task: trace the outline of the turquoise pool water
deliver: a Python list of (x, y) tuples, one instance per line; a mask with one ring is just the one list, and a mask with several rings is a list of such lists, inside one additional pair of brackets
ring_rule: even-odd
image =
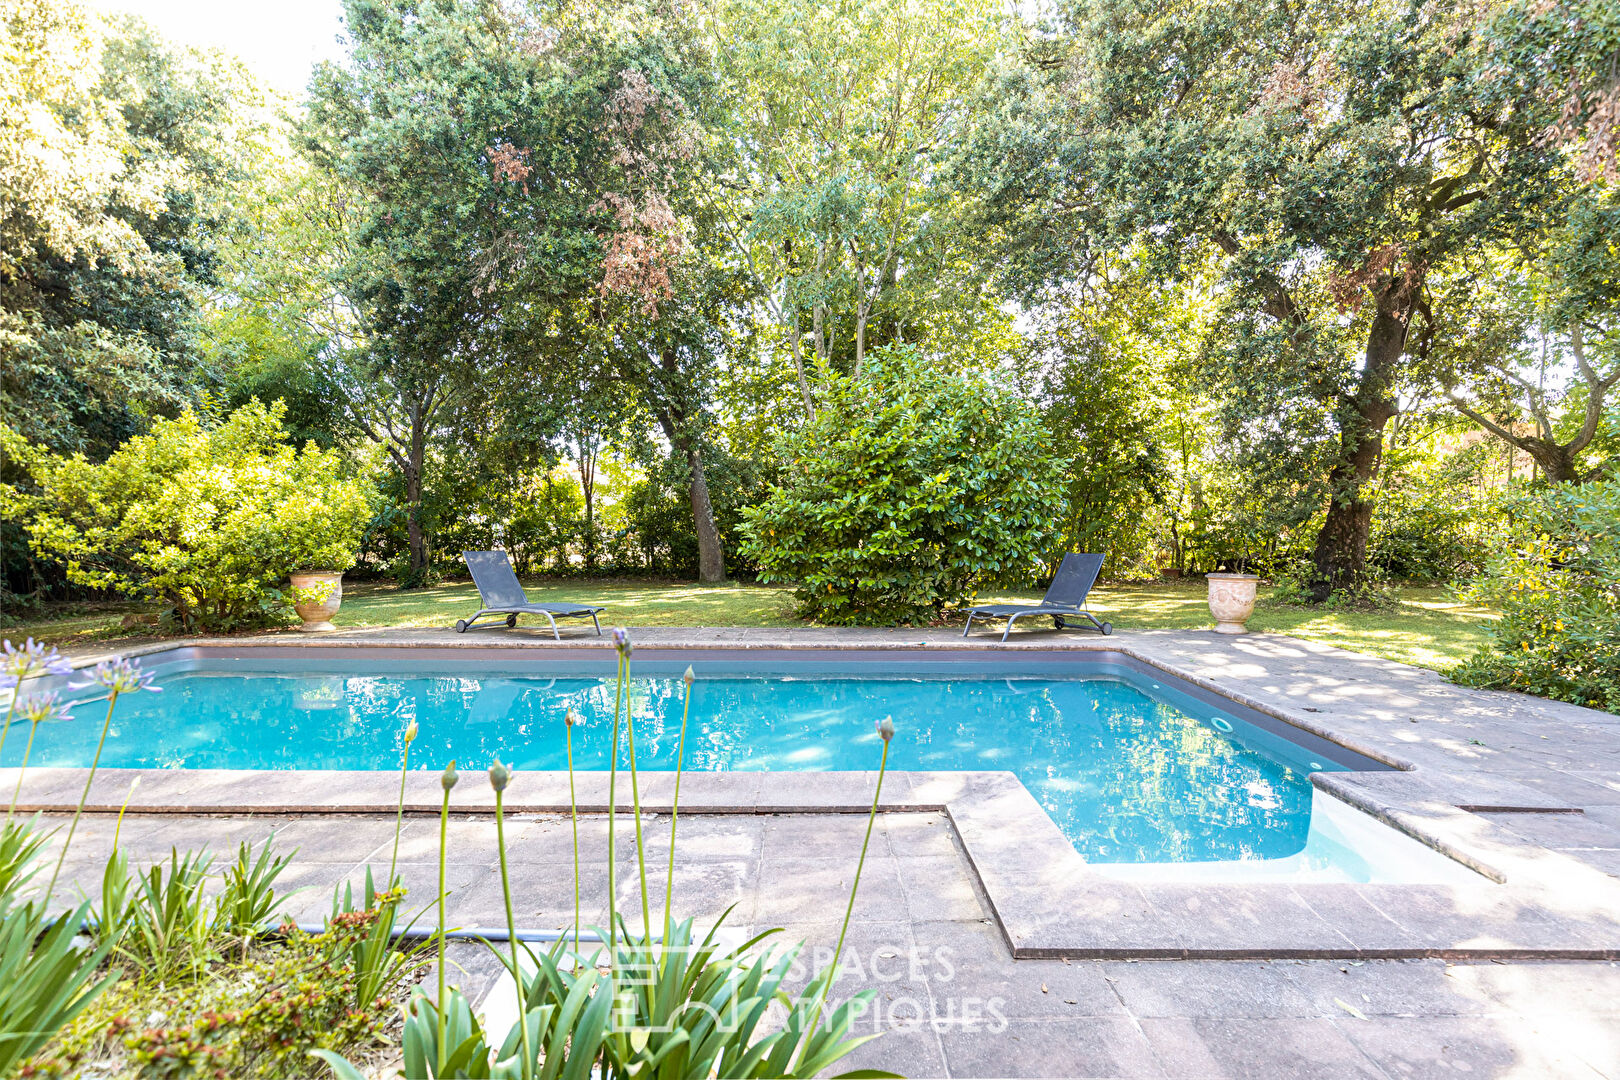
[[(1147, 680), (1116, 677), (879, 677), (832, 674), (812, 677), (704, 675), (694, 687), (686, 767), (697, 770), (826, 771), (876, 769), (881, 747), (873, 723), (889, 715), (897, 727), (889, 767), (906, 770), (1008, 770), (1016, 774), (1088, 860), (1107, 863), (1194, 863), (1287, 859), (1306, 851), (1312, 819), (1311, 771), (1344, 767)], [(130, 695), (119, 703), (101, 765), (114, 768), (396, 769), (403, 728), (414, 719), (421, 731), (412, 753), (413, 768), (440, 770), (453, 757), (465, 769), (482, 768), (497, 756), (520, 770), (565, 769), (563, 713), (570, 704), (586, 718), (573, 740), (576, 768), (605, 769), (610, 753), (613, 683), (601, 677), (516, 678), (477, 674), (387, 675), (242, 673), (179, 670), (160, 678), (164, 693)], [(630, 693), (640, 768), (673, 769), (681, 714), (681, 682), (672, 676), (635, 677)], [(90, 701), (77, 707), (74, 720), (42, 728), (34, 750), (34, 765), (87, 766), (106, 705)], [(0, 764), (17, 764), (23, 740), (11, 738)]]

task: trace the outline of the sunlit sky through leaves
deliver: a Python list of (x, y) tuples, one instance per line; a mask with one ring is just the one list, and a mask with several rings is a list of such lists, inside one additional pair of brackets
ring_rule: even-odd
[(104, 12), (126, 12), (146, 19), (165, 37), (177, 43), (206, 48), (216, 48), (236, 56), (273, 88), (294, 95), (306, 85), (312, 65), (320, 60), (336, 58), (342, 54), (336, 39), (342, 30), (340, 0), (87, 0), (91, 7)]

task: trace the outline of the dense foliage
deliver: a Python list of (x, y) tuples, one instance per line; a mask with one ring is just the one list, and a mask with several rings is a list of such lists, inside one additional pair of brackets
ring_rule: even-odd
[(134, 437), (102, 463), (50, 454), (5, 431), (7, 451), (28, 468), (33, 493), (6, 490), (8, 506), (26, 517), (30, 543), (37, 552), (65, 562), (70, 579), (82, 585), (132, 595), (150, 595), (167, 605), (176, 624), (186, 628), (229, 629), (273, 619), (284, 606), (281, 588), (287, 574), (298, 569), (343, 570), (354, 564), (362, 532), (372, 515), (370, 484), (350, 475), (342, 456), (311, 445), (299, 450), (285, 443), (281, 421), (285, 406), (251, 402), (216, 424), (188, 410), (175, 420), (156, 420), (148, 434)]
[(0, 420), (54, 450), (103, 456), (141, 428), (152, 411), (173, 412), (193, 398), (200, 374), (198, 313), (214, 276), (218, 242), (233, 224), (229, 196), (263, 140), (257, 96), (236, 66), (222, 59), (168, 46), (136, 19), (102, 23), (80, 6), (43, 0), (15, 0), (0, 7), (0, 131), (0, 311)]
[[(1015, 581), (1064, 550), (1100, 550), (1113, 580), (1246, 568), (1286, 581), (1302, 603), (1376, 603), (1392, 581), (1463, 582), (1482, 571), (1502, 507), (1528, 484), (1602, 482), (1620, 468), (1619, 21), (1604, 0), (1355, 0), (1351, 2), (1079, 0), (1013, 10), (976, 0), (874, 0), (857, 8), (728, 0), (698, 9), (614, 0), (344, 0), (345, 46), (286, 108), (227, 57), (169, 46), (137, 20), (92, 15), (79, 0), (15, 0), (2, 8), (7, 42), (0, 73), (0, 255), (0, 419), (35, 446), (101, 463), (160, 418), (283, 401), (285, 433), (377, 478), (379, 503), (356, 570), (411, 586), (461, 573), (461, 550), (504, 545), (522, 574), (791, 578), (813, 567), (765, 549), (747, 521), (803, 485), (802, 450), (839, 443), (827, 425), (874, 362), (912, 352), (1038, 411), (1045, 438), (1025, 452), (1053, 531), (1037, 558), (1015, 529), (982, 539), (983, 581)], [(807, 616), (843, 620), (929, 619), (976, 583), (953, 570), (934, 583), (865, 569), (802, 585)], [(105, 591), (10, 517), (0, 522), (0, 616)], [(869, 516), (884, 529), (931, 518), (933, 493), (904, 482)], [(860, 410), (873, 416), (906, 401), (908, 372)], [(807, 486), (797, 505), (830, 516), (842, 504)], [(0, 481), (39, 496), (8, 453)], [(835, 542), (857, 566), (885, 543)]]
[(745, 548), (760, 562), (762, 579), (797, 582), (801, 613), (832, 624), (925, 623), (936, 619), (944, 604), (969, 600), (984, 586), (1028, 582), (1050, 554), (1055, 531), (1046, 495), (1056, 483), (1060, 461), (1036, 409), (982, 375), (958, 373), (907, 350), (887, 350), (870, 356), (862, 375), (826, 379), (816, 420), (784, 434), (778, 448), (784, 472), (762, 502), (745, 512)]
[(1556, 487), (1524, 495), (1512, 509), (1513, 542), (1493, 558), (1471, 593), (1501, 610), (1502, 618), (1493, 628), (1493, 646), (1452, 673), (1454, 678), (1469, 685), (1513, 689), (1620, 713), (1620, 481)]
[(1162, 276), (1186, 281), (1214, 273), (1221, 304), (1203, 352), (1205, 378), (1222, 390), (1223, 435), (1268, 472), (1285, 472), (1322, 511), (1312, 548), (1314, 598), (1355, 585), (1364, 572), (1384, 432), (1404, 393), (1424, 384), (1424, 344), (1456, 332), (1443, 284), (1484, 247), (1525, 242), (1549, 221), (1561, 202), (1562, 156), (1540, 136), (1553, 114), (1536, 98), (1513, 94), (1508, 77), (1482, 53), (1473, 5), (1376, 0), (1345, 5), (1210, 2), (1171, 10), (1137, 0), (1085, 0), (1067, 7), (1042, 65), (1012, 81), (963, 168), (988, 191), (992, 219), (1022, 244), (1018, 266), (1032, 289), (1050, 288), (1056, 259), (1063, 278), (1082, 273), (1101, 250), (1140, 243)]
[(85, 1010), (32, 1065), (32, 1077), (81, 1077), (92, 1062), (98, 1074), (111, 1077), (238, 1077), (256, 1080), (298, 1080), (311, 1075), (308, 1053), (320, 1049), (351, 1053), (374, 1045), (388, 1019), (389, 1003), (385, 998), (357, 1007), (354, 997), (357, 975), (348, 961), (348, 950), (377, 914), (367, 911), (358, 919), (344, 919), (319, 934), (292, 933), (284, 938), (255, 943), (229, 960), (218, 959), (205, 976), (177, 984), (126, 980)]

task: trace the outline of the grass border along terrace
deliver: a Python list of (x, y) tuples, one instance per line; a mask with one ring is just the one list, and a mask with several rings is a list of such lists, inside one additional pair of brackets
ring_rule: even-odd
[[(1498, 617), (1493, 611), (1460, 601), (1448, 586), (1401, 587), (1397, 607), (1383, 611), (1327, 610), (1272, 603), (1270, 587), (1261, 587), (1261, 602), (1249, 624), (1251, 631), (1282, 633), (1438, 671), (1469, 657), (1486, 642), (1487, 625)], [(813, 625), (795, 617), (790, 587), (731, 582), (716, 585), (621, 579), (540, 579), (523, 582), (536, 602), (595, 602), (606, 606), (603, 625), (678, 627), (789, 627)], [(341, 629), (448, 626), (479, 608), (477, 594), (470, 581), (451, 581), (427, 588), (406, 591), (389, 584), (346, 583), (343, 605), (333, 622)], [(1122, 629), (1193, 629), (1211, 625), (1202, 580), (1098, 585), (1090, 597), (1093, 609)], [(155, 631), (145, 620), (157, 615), (151, 605), (112, 603), (66, 605), (8, 627), (8, 637), (31, 636), (62, 648), (114, 640), (152, 638)], [(980, 598), (1013, 602), (1039, 600), (1037, 591), (1011, 591)]]

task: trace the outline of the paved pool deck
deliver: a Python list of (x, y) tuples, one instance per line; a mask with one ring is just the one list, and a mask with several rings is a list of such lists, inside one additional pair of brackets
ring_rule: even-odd
[[(841, 990), (875, 987), (885, 1035), (855, 1062), (918, 1076), (1620, 1076), (1620, 787), (1620, 717), (1536, 699), (1454, 687), (1430, 672), (1288, 638), (1187, 632), (1019, 633), (1007, 647), (942, 631), (635, 630), (637, 657), (679, 658), (683, 650), (825, 648), (948, 656), (957, 649), (1111, 650), (1403, 768), (1316, 776), (1321, 788), (1485, 872), (1474, 887), (1136, 884), (1098, 880), (1009, 774), (892, 774), (862, 888)], [(739, 929), (778, 925), (815, 947), (830, 948), (860, 843), (872, 778), (861, 774), (688, 776), (675, 893), (680, 911), (703, 918), (731, 906)], [(208, 843), (217, 851), (277, 828), (286, 847), (300, 848), (287, 881), (305, 886), (309, 917), (326, 910), (331, 885), (390, 858), (394, 794), (372, 774), (283, 774), (261, 789), (256, 775), (153, 772), (144, 777), (122, 839), (142, 855)], [(521, 774), (508, 794), (523, 819), (513, 843), (521, 923), (556, 928), (573, 903), (569, 820), (553, 774)], [(290, 647), (570, 650), (607, 648), (605, 639), (496, 629), (466, 633), (390, 630), (193, 643), (213, 649)], [(466, 924), (498, 922), (499, 890), (485, 784), (462, 785), (455, 828), (453, 919)], [(433, 819), (411, 814), (400, 856), (414, 896), (430, 892)], [(605, 819), (593, 813), (582, 821), (587, 911), (606, 906)], [(91, 883), (111, 837), (112, 815), (100, 812), (79, 829), (69, 877)], [(70, 805), (83, 772), (31, 770), (24, 801), (48, 812)], [(655, 816), (648, 840), (650, 892), (659, 904), (668, 817)], [(91, 803), (106, 812), (123, 803), (131, 777), (108, 770), (97, 780)], [(618, 896), (638, 910), (633, 840), (621, 831)], [(406, 797), (416, 812), (438, 804), (431, 777), (421, 777)], [(644, 805), (655, 810), (668, 803), (652, 782)], [(584, 792), (584, 804), (605, 809), (605, 793)]]

